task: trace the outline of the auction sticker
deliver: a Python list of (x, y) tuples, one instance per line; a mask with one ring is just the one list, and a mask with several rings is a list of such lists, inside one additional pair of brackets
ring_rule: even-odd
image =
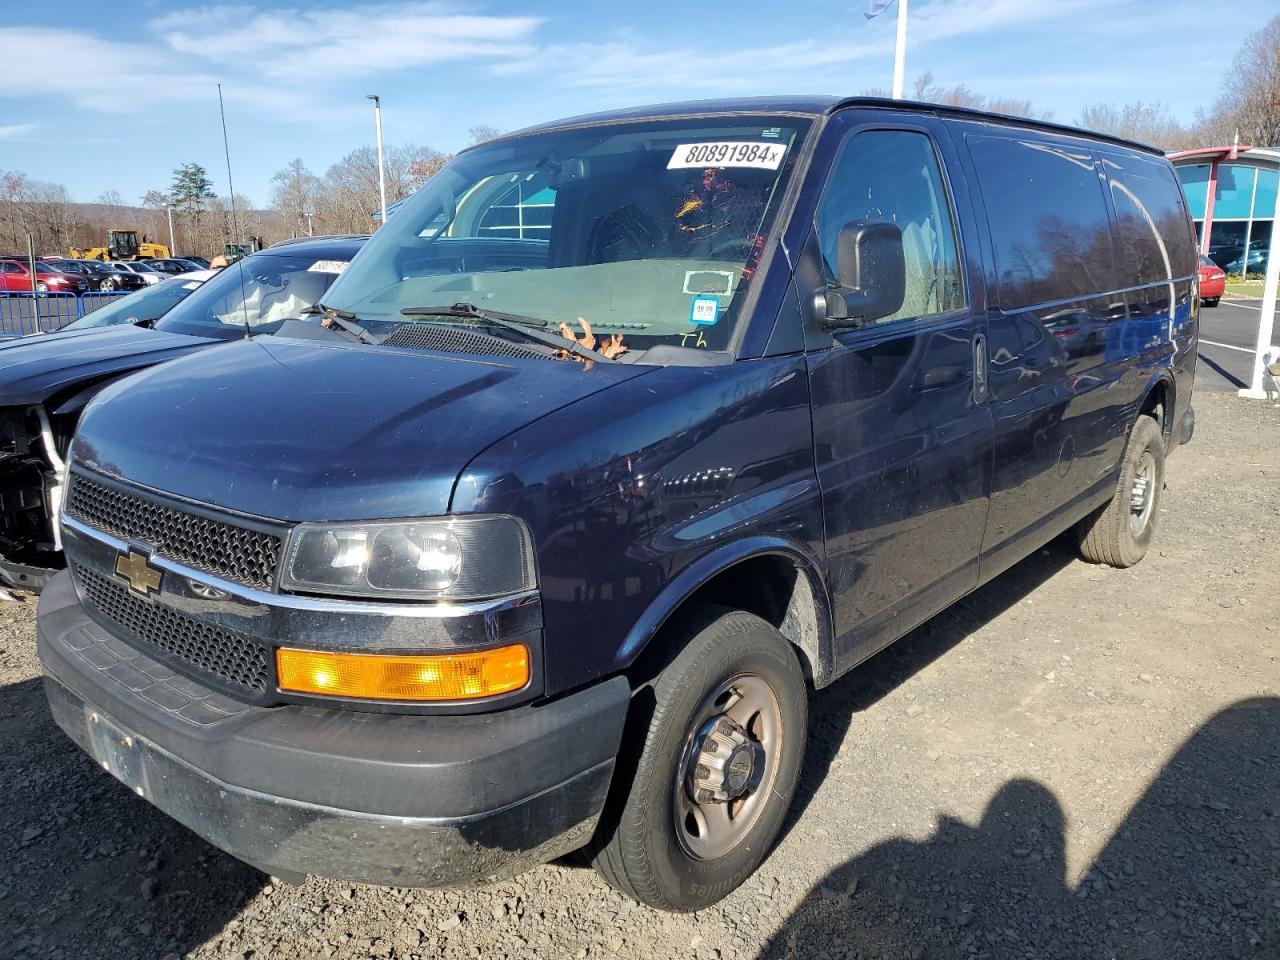
[(715, 296), (696, 296), (692, 298), (689, 321), (695, 325), (714, 325), (718, 320), (719, 302)]
[(309, 272), (319, 272), (337, 274), (342, 274), (349, 264), (349, 261), (331, 260), (316, 260), (308, 269)]
[(715, 142), (681, 144), (675, 147), (666, 169), (679, 169), (721, 167), (744, 167), (773, 170), (778, 169), (786, 153), (786, 145), (775, 142)]

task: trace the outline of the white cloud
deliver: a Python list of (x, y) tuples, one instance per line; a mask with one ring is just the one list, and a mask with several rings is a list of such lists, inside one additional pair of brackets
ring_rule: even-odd
[[(647, 50), (630, 41), (550, 45), (490, 67), (491, 72), (498, 75), (538, 74), (564, 86), (611, 90), (667, 90), (691, 92), (730, 92), (776, 90), (779, 84), (793, 86), (798, 65), (808, 72), (857, 60), (880, 50), (882, 45), (870, 41), (833, 45), (808, 40), (751, 48), (721, 49), (716, 52), (694, 47)], [(820, 79), (806, 81), (806, 88), (832, 86), (816, 75)]]
[[(654, 47), (654, 43), (629, 34), (615, 41), (547, 45), (489, 68), (497, 75), (537, 74), (567, 87), (601, 89), (611, 92), (668, 90), (682, 92), (682, 96), (710, 93), (775, 91), (800, 86), (811, 92), (854, 92), (841, 89), (846, 77), (836, 68), (875, 58), (891, 57), (894, 37), (891, 29), (870, 30), (862, 16), (850, 14), (838, 25), (825, 30), (820, 38), (778, 42), (749, 48), (698, 45)], [(945, 0), (912, 8), (908, 34), (909, 49), (972, 34), (991, 33), (1072, 18), (1107, 4), (1109, 0), (991, 0)], [(812, 32), (805, 28), (796, 30), (807, 37)]]
[(173, 52), (223, 65), (235, 65), (281, 81), (325, 85), (333, 81), (453, 61), (471, 61), (524, 55), (531, 49), (528, 42), (543, 20), (537, 17), (468, 15), (429, 2), (396, 2), (343, 10), (299, 8), (259, 12), (243, 6), (209, 7), (169, 13), (149, 25)]
[(5, 139), (15, 139), (35, 129), (35, 124), (31, 123), (0, 126), (0, 140)]
[(174, 72), (166, 57), (157, 58), (154, 48), (139, 44), (110, 41), (72, 30), (49, 28), (0, 28), (0, 88), (6, 96), (64, 95), (80, 106), (103, 112), (137, 112), (145, 109), (145, 91), (164, 90), (169, 96), (185, 96), (201, 78), (186, 71)]

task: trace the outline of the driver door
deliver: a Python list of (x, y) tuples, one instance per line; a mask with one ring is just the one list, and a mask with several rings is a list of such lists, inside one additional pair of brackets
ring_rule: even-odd
[(816, 461), (824, 508), (830, 584), (837, 637), (837, 670), (849, 668), (976, 586), (990, 487), (993, 428), (985, 394), (985, 294), (980, 269), (965, 259), (960, 217), (973, 215), (969, 204), (957, 202), (958, 168), (943, 161), (953, 147), (936, 123), (915, 114), (898, 125), (878, 119), (874, 126), (855, 127), (845, 138), (818, 209), (815, 226), (824, 275), (833, 277), (836, 237), (842, 225), (857, 220), (888, 220), (901, 229), (907, 273), (904, 303), (896, 313), (855, 329), (837, 331), (826, 346), (808, 354)]

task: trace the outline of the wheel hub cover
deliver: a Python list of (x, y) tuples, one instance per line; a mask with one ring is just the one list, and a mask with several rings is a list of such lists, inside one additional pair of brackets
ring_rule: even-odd
[(738, 798), (749, 788), (763, 765), (763, 751), (760, 745), (752, 740), (746, 730), (728, 717), (722, 716), (710, 720), (700, 733), (689, 773), (689, 790), (696, 803), (724, 803)]

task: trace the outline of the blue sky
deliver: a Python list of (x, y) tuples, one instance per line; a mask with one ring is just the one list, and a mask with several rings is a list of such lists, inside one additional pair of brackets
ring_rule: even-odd
[[(220, 193), (226, 190), (215, 83), (223, 82), (237, 189), (258, 204), (267, 202), (270, 175), (298, 155), (316, 172), (374, 136), (369, 92), (383, 96), (386, 139), (454, 150), (465, 144), (468, 128), (484, 122), (507, 130), (560, 116), (634, 103), (765, 93), (853, 93), (890, 84), (895, 12), (865, 21), (866, 0), (742, 0), (696, 5), (687, 0), (498, 2), (267, 2), (229, 6), (194, 6), (172, 1), (63, 0), (55, 9), (12, 4), (0, 28), (0, 167), (66, 185), (76, 200), (92, 200), (112, 188), (132, 203), (150, 188), (165, 189), (177, 164), (195, 160), (210, 169)], [(1068, 122), (1088, 103), (1158, 99), (1183, 121), (1213, 102), (1230, 59), (1246, 35), (1275, 13), (1275, 0), (1237, 0), (1216, 14), (1201, 0), (911, 0), (907, 81), (928, 68), (943, 85), (963, 83), (979, 94), (1026, 97)]]

